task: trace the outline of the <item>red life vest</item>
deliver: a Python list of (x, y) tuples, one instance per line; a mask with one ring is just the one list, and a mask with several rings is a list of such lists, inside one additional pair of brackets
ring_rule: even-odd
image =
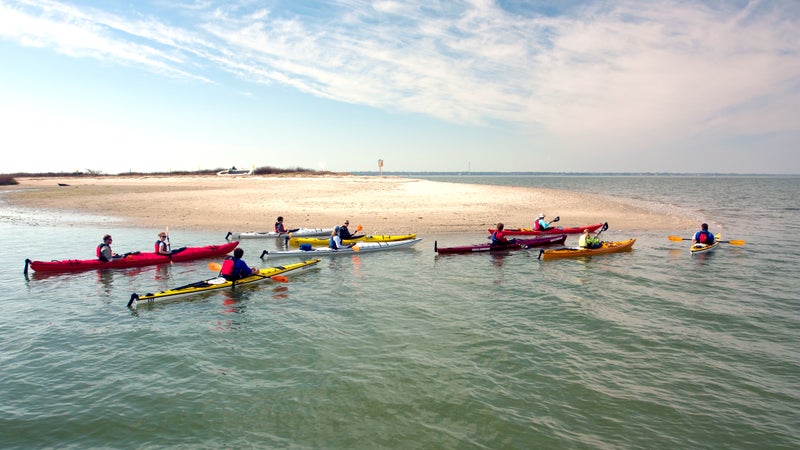
[(701, 243), (706, 243), (709, 239), (708, 240), (708, 235), (711, 234), (707, 231), (704, 230), (699, 232), (698, 241)]
[(233, 258), (226, 258), (223, 262), (221, 269), (221, 275), (226, 276), (232, 276), (235, 262)]

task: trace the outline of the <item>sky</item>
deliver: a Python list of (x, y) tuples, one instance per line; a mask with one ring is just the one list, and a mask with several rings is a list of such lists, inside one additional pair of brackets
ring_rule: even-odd
[(93, 171), (107, 174), (263, 166), (348, 172), (377, 171), (381, 159), (384, 171), (432, 171), (635, 172), (800, 174), (800, 1), (498, 0), (327, 0), (169, 0), (105, 1), (0, 0), (0, 173)]

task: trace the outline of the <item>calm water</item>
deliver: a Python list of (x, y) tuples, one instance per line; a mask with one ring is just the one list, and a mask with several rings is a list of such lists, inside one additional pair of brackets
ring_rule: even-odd
[[(681, 210), (708, 221), (728, 239), (746, 239), (745, 247), (724, 246), (713, 253), (690, 257), (686, 244), (667, 241), (665, 233), (639, 233), (633, 253), (582, 260), (539, 262), (533, 250), (496, 255), (434, 255), (433, 244), (456, 245), (486, 241), (483, 233), (430, 236), (411, 250), (324, 259), (319, 268), (295, 277), (288, 284), (264, 284), (129, 310), (124, 306), (132, 292), (150, 292), (209, 277), (208, 260), (155, 267), (24, 278), (23, 260), (89, 256), (104, 231), (112, 232), (117, 252), (148, 247), (160, 227), (133, 230), (111, 220), (100, 227), (78, 217), (59, 217), (4, 207), (0, 210), (2, 305), (0, 332), (0, 448), (288, 447), (293, 448), (800, 448), (800, 258), (795, 241), (800, 234), (800, 177), (463, 177), (446, 181), (553, 187), (621, 196), (656, 210)], [(228, 230), (191, 232), (170, 228), (173, 246), (220, 242)], [(273, 241), (243, 240), (247, 262), (264, 265), (256, 256)], [(623, 224), (611, 224), (606, 239), (629, 238)]]

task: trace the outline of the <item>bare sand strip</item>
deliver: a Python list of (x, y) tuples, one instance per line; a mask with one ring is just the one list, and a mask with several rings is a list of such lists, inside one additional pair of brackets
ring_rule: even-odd
[(2, 188), (10, 193), (5, 198), (10, 204), (23, 207), (120, 218), (128, 225), (163, 229), (165, 225), (176, 228), (213, 231), (267, 231), (272, 229), (277, 216), (282, 215), (288, 227), (330, 227), (340, 224), (346, 218), (354, 225), (360, 223), (369, 234), (437, 234), (455, 232), (480, 232), (503, 221), (507, 228), (530, 227), (537, 214), (544, 211), (551, 218), (559, 214), (563, 227), (606, 222), (616, 231), (693, 229), (697, 221), (680, 210), (674, 214), (650, 211), (615, 198), (559, 190), (475, 185), (390, 177), (342, 176), (321, 176), (249, 176), (241, 177), (159, 176), (75, 178), (18, 178), (20, 185)]

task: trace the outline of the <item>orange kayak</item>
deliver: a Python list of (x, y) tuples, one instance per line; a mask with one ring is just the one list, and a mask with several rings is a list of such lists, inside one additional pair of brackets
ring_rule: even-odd
[(572, 247), (567, 247), (551, 249), (542, 249), (539, 254), (539, 259), (544, 260), (593, 256), (603, 254), (615, 253), (625, 251), (630, 251), (636, 239), (632, 238), (624, 241), (604, 241), (601, 247), (592, 249), (588, 248)]

